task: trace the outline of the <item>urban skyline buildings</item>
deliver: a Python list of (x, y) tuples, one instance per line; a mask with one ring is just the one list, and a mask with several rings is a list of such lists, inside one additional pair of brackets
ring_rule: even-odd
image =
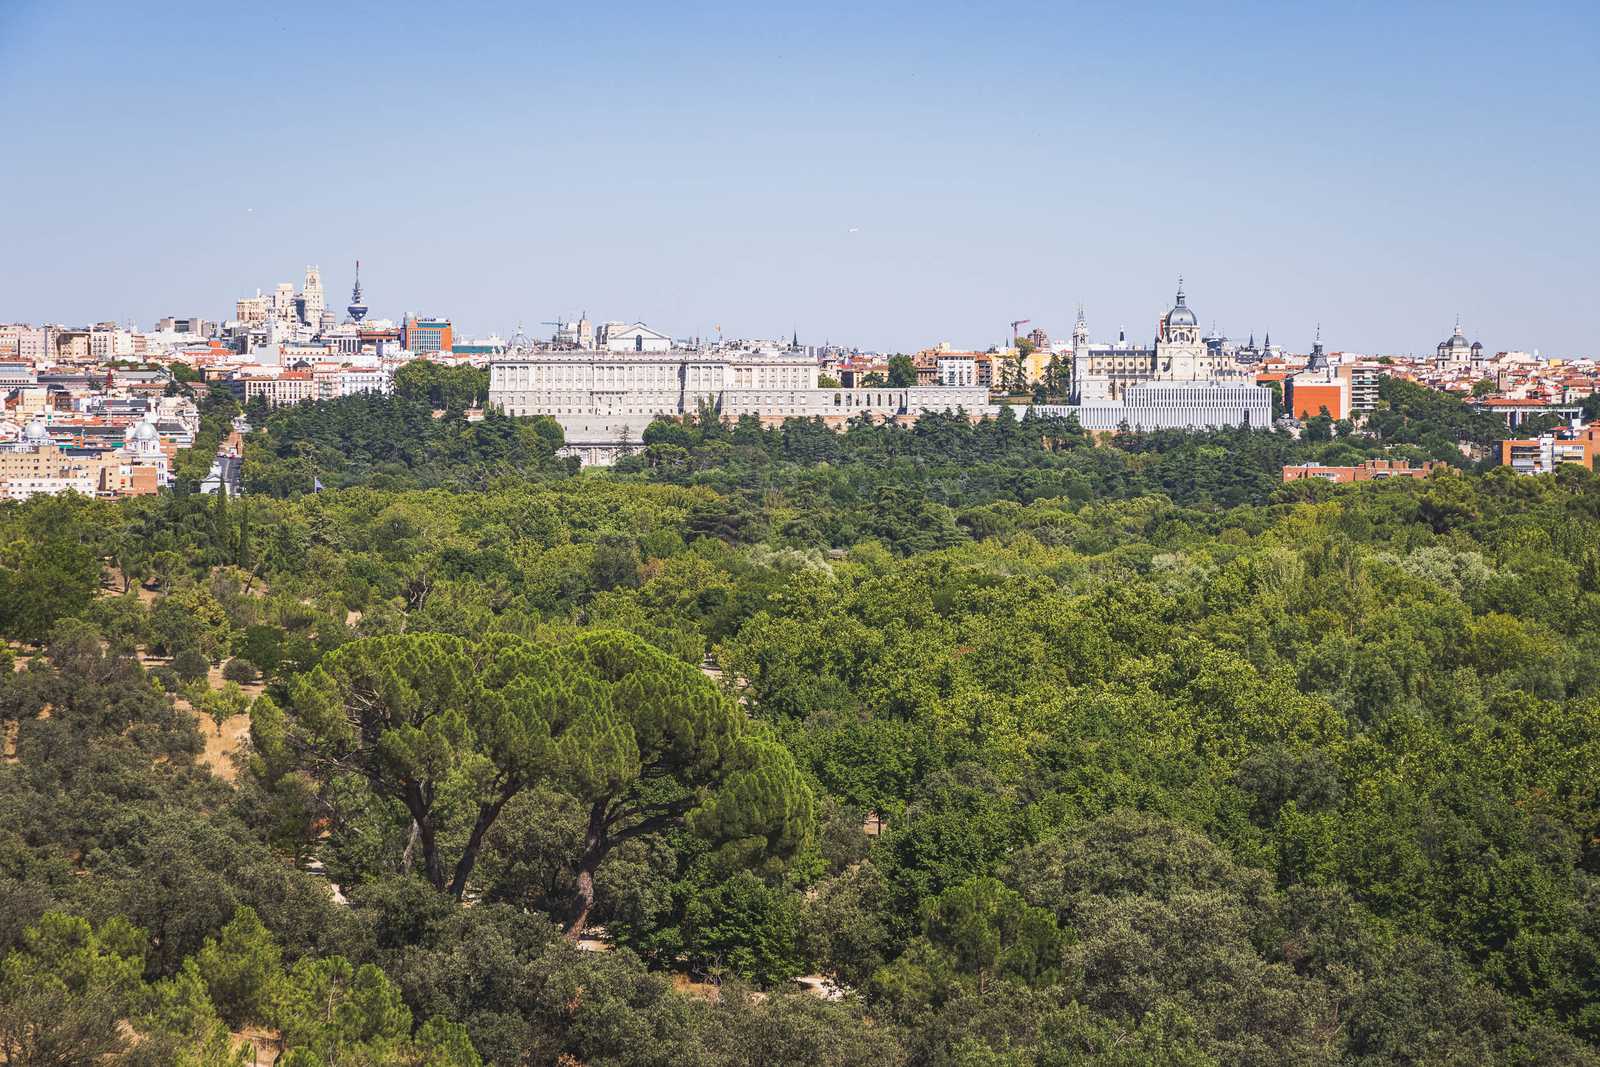
[[(1149, 278), (1204, 277), (1205, 321), (1304, 349), (1316, 321), (1349, 348), (1425, 353), (1461, 311), (1466, 333), (1565, 355), (1593, 354), (1585, 296), (1600, 219), (1584, 206), (1600, 145), (1583, 137), (1596, 78), (1595, 5), (1465, 6), (1444, 17), (1424, 6), (1194, 11), (1167, 4), (1105, 9), (929, 4), (912, 19), (870, 5), (835, 19), (803, 7), (595, 8), (564, 12), (553, 27), (538, 9), (506, 9), (447, 21), (404, 3), (394, 19), (374, 20), (356, 8), (316, 11), (317, 35), (265, 34), (257, 22), (311, 13), (295, 1), (268, 9), (96, 11), (68, 3), (0, 5), (0, 106), (13, 121), (0, 197), (14, 205), (0, 262), (0, 317), (72, 322), (225, 306), (289, 264), (322, 263), (328, 288), (359, 256), (367, 298), (391, 314), (445, 312), (472, 334), (500, 333), (597, 302), (684, 335), (802, 333), (887, 351), (915, 349), (931, 326), (965, 348), (1000, 342), (1007, 322), (1086, 302), (1096, 322), (1150, 337)], [(103, 115), (161, 116), (165, 130), (229, 129), (246, 113), (253, 143), (295, 147), (258, 154), (227, 181), (106, 181), (101, 168), (35, 165), (79, 151), (85, 128), (121, 174), (170, 174), (194, 148), (141, 122), (104, 123)], [(202, 91), (173, 73), (226, 40), (261, 42), (235, 71)], [(424, 86), (403, 66), (352, 62), (356, 55), (403, 55), (426, 25), (429, 63), (474, 74)], [(640, 55), (680, 49), (695, 62), (594, 66), (629, 49)], [(574, 47), (553, 49), (528, 78), (524, 43), (557, 31)], [(53, 64), (64, 54), (82, 75), (63, 81)]]

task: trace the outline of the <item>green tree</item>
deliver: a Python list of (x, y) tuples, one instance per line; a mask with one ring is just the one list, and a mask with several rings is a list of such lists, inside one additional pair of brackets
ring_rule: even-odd
[(796, 896), (788, 890), (765, 883), (749, 871), (741, 870), (692, 895), (684, 913), (683, 934), (687, 960), (694, 969), (715, 975), (734, 975), (769, 986), (800, 974), (801, 964), (798, 952), (798, 913)]
[(212, 690), (203, 679), (192, 682), (187, 689), (187, 695), (193, 707), (214, 722), (217, 734), (221, 736), (224, 724), (230, 719), (245, 714), (250, 710), (251, 699), (237, 682), (228, 680), (219, 688)]
[(23, 505), (22, 519), (9, 542), (0, 546), (0, 634), (32, 642), (43, 641), (58, 618), (83, 613), (98, 588), (101, 566), (90, 533), (90, 504), (70, 496), (36, 499)]
[(254, 1046), (246, 1042), (235, 1044), (228, 1026), (217, 1013), (195, 960), (189, 957), (172, 978), (155, 983), (142, 1009), (132, 1020), (141, 1041), (126, 1059), (127, 1067), (245, 1067), (254, 1067), (256, 1059)]
[(1063, 938), (1050, 911), (1030, 905), (1020, 894), (993, 878), (980, 877), (946, 890), (922, 904), (922, 935), (896, 963), (880, 971), (873, 979), (874, 991), (904, 1012), (922, 1004), (936, 1005), (950, 994), (953, 982), (969, 982), (981, 996), (996, 979), (1012, 979), (1028, 984), (1048, 984), (1060, 973)]
[(112, 918), (96, 929), (85, 918), (49, 911), (24, 933), (23, 942), (0, 963), (0, 1058), (17, 1067), (90, 1067), (125, 1047), (119, 1024), (142, 994), (143, 935), (121, 918)]
[(808, 839), (815, 813), (812, 795), (783, 746), (751, 729), (740, 708), (695, 669), (624, 633), (598, 631), (581, 635), (568, 646), (582, 665), (588, 692), (556, 740), (555, 780), (585, 806), (587, 816), (582, 851), (575, 862), (576, 887), (567, 917), (567, 935), (575, 940), (583, 931), (594, 903), (594, 880), (597, 869), (617, 847), (636, 837), (686, 826), (718, 847), (724, 858), (735, 863), (774, 866), (795, 853)]
[(403, 1000), (400, 989), (373, 964), (356, 967), (341, 956), (318, 959), (307, 957), (297, 962), (277, 988), (271, 1013), (285, 1045), (282, 1067), (337, 1067), (342, 1064), (369, 1064), (373, 1067), (482, 1067), (479, 1058), (461, 1026), (442, 1020), (431, 1020), (412, 1034), (412, 1013)]
[(886, 383), (889, 388), (906, 388), (915, 387), (917, 380), (917, 372), (915, 364), (911, 357), (903, 354), (896, 354), (889, 358)]
[(249, 1022), (260, 1022), (267, 1019), (281, 974), (281, 950), (252, 908), (241, 905), (216, 939), (208, 938), (194, 959), (213, 1003), (232, 1027), (239, 1028)]
[[(409, 812), (425, 875), (434, 888), (461, 896), (491, 826), (509, 800), (536, 781), (548, 780), (584, 804), (586, 829), (582, 850), (573, 860), (577, 887), (568, 911), (569, 936), (578, 937), (594, 903), (594, 872), (616, 847), (639, 836), (688, 825), (738, 861), (778, 863), (805, 843), (813, 816), (812, 797), (783, 747), (751, 730), (740, 709), (695, 669), (624, 632), (585, 632), (556, 649), (507, 635), (491, 635), (475, 643), (431, 633), (362, 639), (340, 648), (290, 686), (290, 706), (281, 712), (269, 699), (256, 702), (251, 728), (269, 780), (304, 765), (326, 783), (355, 772), (378, 794), (401, 802)], [(440, 834), (439, 794), (448, 783), (465, 790), (477, 812), (452, 874), (447, 875)]]
[[(362, 778), (376, 794), (400, 802), (411, 817), (412, 833), (421, 853), (423, 874), (436, 889), (461, 896), (483, 836), (506, 801), (524, 786), (539, 754), (539, 739), (527, 730), (531, 708), (487, 691), (478, 678), (481, 665), (467, 641), (434, 633), (361, 639), (341, 648), (289, 685), (289, 706), (282, 712), (270, 698), (257, 701), (252, 710), (252, 737), (269, 781), (279, 780), (301, 765), (310, 769), (329, 790), (350, 772)], [(441, 845), (438, 805), (441, 788), (465, 772), (478, 778), (478, 826), (456, 865), (454, 877), (448, 877)]]
[(637, 587), (639, 583), (640, 558), (638, 546), (634, 539), (624, 534), (609, 532), (601, 535), (595, 546), (595, 554), (592, 573), (595, 586), (602, 590)]

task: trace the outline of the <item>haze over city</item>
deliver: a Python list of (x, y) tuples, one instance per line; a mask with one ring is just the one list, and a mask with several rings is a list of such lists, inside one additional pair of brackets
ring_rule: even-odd
[(1592, 354), (1591, 282), (1600, 225), (1588, 202), (1599, 153), (1589, 131), (1600, 24), (1593, 4), (1345, 6), (1314, 13), (1275, 6), (1080, 8), (1049, 4), (810, 5), (787, 13), (734, 4), (655, 5), (167, 4), (136, 13), (120, 4), (23, 2), (0, 7), (0, 112), (10, 137), (0, 194), (8, 209), (0, 276), (0, 318), (66, 322), (195, 314), (222, 317), (239, 296), (319, 262), (332, 292), (347, 292), (355, 258), (377, 314), (443, 314), (478, 335), (579, 314), (652, 322), (676, 335), (789, 335), (906, 352), (942, 339), (972, 347), (1000, 342), (1015, 317), (1065, 333), (1081, 300), (1097, 333), (1148, 337), (1181, 272), (1202, 322), (1235, 337), (1262, 331), (1304, 350), (1318, 321), (1330, 346), (1361, 351), (1428, 352), (1459, 314), (1467, 332), (1492, 347)]

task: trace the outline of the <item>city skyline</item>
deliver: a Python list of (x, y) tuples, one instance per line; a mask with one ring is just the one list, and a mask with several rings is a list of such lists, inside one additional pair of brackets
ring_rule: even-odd
[[(192, 314), (223, 318), (235, 300), (319, 262), (340, 305), (357, 257), (373, 317), (442, 314), (475, 335), (577, 314), (653, 322), (676, 335), (789, 336), (904, 352), (945, 339), (962, 348), (996, 344), (1019, 317), (1063, 335), (1083, 302), (1095, 335), (1146, 338), (1181, 272), (1202, 324), (1307, 350), (1317, 322), (1332, 349), (1425, 354), (1456, 321), (1489, 348), (1594, 355), (1586, 297), (1600, 225), (1583, 206), (1598, 149), (1582, 137), (1600, 19), (1588, 6), (1549, 3), (1512, 12), (1483, 7), (1304, 14), (1262, 7), (1203, 17), (1163, 4), (1124, 14), (1012, 4), (980, 15), (939, 4), (772, 14), (709, 4), (667, 12), (623, 4), (601, 14), (547, 6), (507, 14), (469, 6), (448, 20), (416, 5), (332, 11), (292, 3), (249, 14), (181, 4), (137, 19), (107, 4), (19, 4), (0, 15), (0, 110), (15, 133), (0, 195), (31, 208), (8, 219), (0, 319), (70, 322)], [(65, 81), (44, 75), (66, 53), (86, 75)], [(226, 65), (201, 62), (221, 46)]]
[[(721, 330), (713, 323), (709, 334), (693, 330), (675, 330), (665, 323), (664, 334), (676, 341), (716, 342), (721, 336), (730, 341), (749, 340), (784, 341), (791, 333), (803, 347), (822, 347), (826, 345), (886, 353), (930, 349), (944, 343), (957, 349), (981, 351), (990, 348), (1005, 348), (1013, 339), (1004, 335), (996, 342), (976, 342), (971, 345), (952, 344), (947, 336), (923, 341), (906, 349), (876, 348), (854, 345), (849, 338), (826, 336), (800, 338), (798, 325), (785, 330), (758, 330), (743, 335)], [(579, 312), (560, 312), (555, 320), (532, 321), (520, 315), (514, 328), (468, 332), (448, 314), (439, 317), (451, 322), (464, 339), (496, 337), (509, 342), (519, 335), (540, 344), (558, 336), (557, 327), (575, 327), (580, 319), (596, 327), (603, 323), (661, 325), (626, 315), (616, 319), (584, 310)], [(431, 311), (412, 308), (373, 315), (363, 299), (358, 262), (352, 273), (351, 305), (343, 309), (333, 309), (341, 322), (370, 325), (372, 321), (399, 323), (408, 317), (431, 318)], [(35, 325), (56, 325), (72, 328), (103, 322), (136, 329), (173, 316), (167, 315), (127, 315), (116, 319), (88, 316), (71, 321), (14, 317), (17, 322), (28, 321)], [(1214, 319), (1202, 326), (1202, 332), (1232, 343), (1266, 346), (1271, 340), (1271, 329), (1230, 332)], [(1302, 345), (1295, 330), (1280, 331), (1279, 341), (1271, 344), (1272, 349), (1304, 354), (1321, 345), (1321, 323), (1312, 326), (1312, 339)], [(1019, 337), (1043, 329), (1054, 343), (1064, 343), (1071, 337), (1071, 326), (1064, 321), (1027, 319), (1021, 321), (1034, 329), (1017, 333)], [(1090, 324), (1090, 334), (1096, 338), (1126, 335), (1130, 344), (1148, 339), (1121, 323), (1110, 329)], [(260, 285), (239, 297), (270, 300), (273, 288), (296, 284), (291, 280), (275, 285)], [(211, 313), (208, 309), (193, 317), (193, 321), (218, 323), (231, 319), (225, 311)], [(1427, 351), (1414, 352), (1380, 347), (1365, 354), (1423, 357)], [(1447, 333), (1466, 334), (1470, 342), (1474, 337), (1473, 331), (1458, 314)], [(1595, 358), (1587, 353), (1542, 353), (1551, 358)], [(1072, 315), (1087, 314), (1087, 306), (1079, 302)], [(1538, 351), (1502, 345), (1500, 351)], [(359, 306), (360, 318), (354, 318), (348, 313)], [(320, 267), (313, 264), (304, 269), (320, 273)], [(1334, 351), (1357, 351), (1347, 345)], [(1017, 323), (1004, 323), (1003, 330)], [(1159, 332), (1159, 317), (1153, 330)], [(1180, 275), (1178, 285), (1184, 284)]]

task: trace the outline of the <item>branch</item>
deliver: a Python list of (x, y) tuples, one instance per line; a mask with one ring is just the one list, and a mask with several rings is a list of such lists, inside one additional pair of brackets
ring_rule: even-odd
[(632, 839), (667, 828), (694, 807), (697, 798), (689, 796), (673, 802), (654, 814), (614, 834), (608, 834), (608, 846), (613, 847)]

